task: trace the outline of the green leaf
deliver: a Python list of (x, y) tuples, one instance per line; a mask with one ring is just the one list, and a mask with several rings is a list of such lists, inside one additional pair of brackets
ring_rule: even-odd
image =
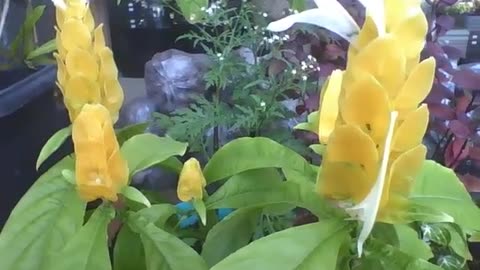
[(251, 269), (304, 270), (314, 269), (331, 270), (335, 270), (336, 268), (340, 248), (345, 238), (348, 237), (349, 227), (345, 221), (331, 220), (325, 220), (320, 222), (292, 228), (262, 238), (239, 250), (214, 266), (210, 270), (240, 270)]
[(455, 253), (464, 258), (467, 260), (472, 260), (472, 256), (469, 250), (469, 248), (466, 235), (457, 224), (445, 224), (450, 232), (451, 240), (449, 245)]
[(413, 257), (419, 258), (427, 260), (433, 257), (433, 254), (429, 246), (426, 242), (421, 240), (418, 236), (418, 233), (412, 228), (407, 225), (398, 224), (394, 226), (398, 237), (399, 243), (399, 250)]
[(145, 208), (135, 213), (138, 215), (144, 218), (149, 222), (153, 223), (157, 226), (161, 228), (163, 228), (170, 217), (176, 213), (176, 209), (173, 205), (169, 204), (155, 204), (157, 205), (153, 205), (149, 208)]
[(129, 212), (127, 220), (128, 224), (133, 231), (139, 234), (144, 247), (146, 268), (148, 270), (207, 270), (208, 268), (205, 263), (205, 262), (192, 248), (176, 237), (159, 228), (153, 223), (145, 218), (141, 213), (135, 213)]
[(65, 158), (42, 175), (21, 199), (12, 212), (0, 235), (0, 269), (17, 270), (50, 270), (49, 266), (50, 254), (58, 252), (75, 233), (79, 230), (83, 223), (83, 219), (86, 204), (80, 200), (74, 186), (63, 178), (61, 170), (68, 169), (73, 170), (74, 164), (73, 159)]
[(140, 134), (142, 135), (137, 135), (131, 138), (124, 143), (121, 148), (122, 155), (126, 158), (130, 170), (130, 174), (133, 175), (138, 172), (163, 162), (171, 157), (178, 155), (184, 155), (187, 148), (187, 144), (179, 142), (167, 137), (161, 137), (151, 134)]
[(307, 122), (305, 123), (301, 123), (294, 127), (294, 129), (299, 130), (309, 131), (314, 133), (316, 134), (319, 132), (318, 131), (319, 111), (314, 111), (308, 115)]
[(311, 148), (315, 153), (319, 155), (323, 155), (326, 149), (326, 145), (322, 144), (312, 144), (314, 145), (310, 145), (309, 148)]
[(317, 180), (317, 176), (313, 173), (314, 170), (318, 173), (321, 168), (313, 165), (311, 165), (312, 169), (312, 171), (313, 172), (307, 175), (300, 172), (296, 170), (290, 169), (283, 169), (282, 171), (287, 181), (291, 181), (303, 184), (311, 184), (312, 188), (314, 188), (314, 186)]
[(317, 171), (313, 171), (309, 163), (301, 156), (294, 151), (270, 139), (261, 137), (254, 138), (243, 138), (237, 139), (225, 145), (214, 154), (204, 169), (204, 174), (208, 183), (210, 183), (227, 178), (236, 174), (253, 169), (268, 168), (277, 168), (295, 170), (304, 175), (315, 175), (316, 178)]
[(98, 270), (108, 270), (112, 268), (109, 255), (108, 242), (107, 227), (115, 215), (115, 210), (109, 205), (103, 205), (97, 208), (88, 221), (75, 235), (57, 255), (55, 262), (50, 268), (50, 270), (63, 270), (67, 269), (72, 270), (89, 270), (93, 269)]
[(421, 230), (423, 235), (423, 239), (430, 242), (430, 241), (443, 246), (447, 246), (449, 245), (451, 241), (451, 237), (450, 232), (444, 224), (422, 224), (421, 226)]
[(299, 12), (304, 11), (306, 9), (306, 5), (305, 0), (290, 0), (290, 5), (291, 9), (292, 9)]
[(122, 194), (129, 200), (140, 203), (147, 207), (151, 207), (151, 203), (150, 202), (144, 194), (134, 187), (130, 186), (126, 186), (122, 189), (121, 194)]
[(177, 4), (186, 20), (190, 22), (191, 23), (195, 23), (202, 19), (206, 13), (203, 9), (206, 9), (208, 6), (208, 0), (176, 0)]
[(42, 5), (38, 6), (31, 10), (28, 10), (23, 24), (19, 32), (10, 46), (12, 55), (17, 57), (20, 56), (24, 58), (30, 53), (34, 46), (33, 42), (34, 32), (34, 28), (36, 24), (43, 14), (46, 6)]
[(140, 236), (132, 231), (129, 226), (123, 226), (117, 236), (114, 248), (113, 255), (113, 270), (146, 270), (145, 259), (145, 255), (141, 241)]
[(43, 55), (48, 54), (53, 52), (57, 49), (56, 45), (56, 41), (57, 40), (53, 39), (49, 41), (37, 48), (32, 51), (27, 55), (26, 60), (33, 60), (33, 59)]
[(283, 182), (272, 177), (271, 170), (261, 169), (244, 172), (237, 175), (228, 180), (220, 189), (209, 197), (206, 201), (207, 209), (232, 208), (255, 207), (265, 206), (284, 203), (299, 206), (307, 209), (318, 216), (326, 217), (334, 215), (340, 215), (340, 213), (329, 206), (328, 202), (324, 201), (312, 188), (311, 185), (285, 181)]
[(454, 222), (466, 230), (480, 230), (480, 210), (471, 199), (470, 195), (453, 171), (438, 164), (433, 161), (425, 161), (421, 174), (416, 180), (410, 198), (415, 204), (425, 206), (444, 213), (454, 218)]
[(443, 256), (439, 256), (436, 261), (437, 265), (438, 265), (444, 270), (453, 270), (464, 269), (465, 261), (464, 261), (457, 257), (452, 255), (447, 255)]
[[(400, 249), (391, 245), (386, 244), (379, 240), (375, 239), (370, 239), (367, 243), (366, 253), (366, 258), (378, 261), (383, 265), (383, 269), (394, 270), (441, 270), (442, 268), (430, 263), (423, 259), (413, 256), (401, 251)], [(378, 268), (369, 268), (373, 270)], [(365, 270), (368, 268), (360, 268)]]
[(203, 200), (199, 199), (194, 199), (192, 202), (193, 206), (197, 213), (200, 218), (201, 221), (204, 226), (207, 224), (207, 213), (205, 204)]
[(120, 145), (123, 145), (124, 142), (137, 135), (144, 134), (149, 125), (149, 123), (138, 123), (140, 124), (135, 124), (124, 127), (120, 129), (116, 130), (116, 133), (117, 139)]
[(38, 170), (45, 160), (57, 150), (65, 141), (71, 134), (71, 126), (69, 126), (58, 131), (51, 137), (43, 147), (40, 152), (39, 156), (36, 163), (36, 169)]
[(236, 210), (214, 226), (209, 232), (202, 249), (202, 256), (206, 261), (210, 268), (228, 256), (246, 245), (251, 241), (256, 229), (258, 220), (262, 212), (262, 208), (253, 207), (251, 208), (244, 208)]

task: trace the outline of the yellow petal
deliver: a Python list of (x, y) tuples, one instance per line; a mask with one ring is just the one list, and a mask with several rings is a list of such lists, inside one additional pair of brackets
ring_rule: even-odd
[(117, 79), (118, 77), (118, 70), (115, 63), (113, 55), (113, 53), (110, 48), (106, 47), (102, 47), (99, 51), (100, 64), (101, 72), (103, 79), (106, 80)]
[(64, 47), (63, 46), (61, 39), (61, 34), (60, 30), (56, 27), (55, 26), (56, 34), (56, 44), (57, 50), (59, 54), (60, 57), (64, 60), (66, 56), (66, 51)]
[(101, 49), (102, 49), (106, 46), (105, 41), (103, 30), (103, 24), (100, 24), (94, 31), (94, 50), (96, 54), (100, 54)]
[(83, 76), (92, 81), (96, 81), (98, 77), (98, 72), (99, 68), (95, 56), (87, 50), (76, 48), (67, 53), (65, 61), (66, 68), (70, 76)]
[(420, 53), (423, 49), (425, 44), (425, 37), (427, 33), (428, 29), (428, 23), (426, 18), (421, 8), (409, 10), (409, 17), (398, 25), (392, 30), (392, 34), (398, 39), (399, 44), (402, 44), (401, 48), (405, 53), (408, 58), (414, 57)]
[(199, 163), (195, 158), (191, 158), (185, 162), (181, 172), (179, 178), (177, 189), (177, 195), (180, 200), (185, 202), (189, 201), (193, 199), (203, 199), (203, 190), (206, 185), (206, 180), (203, 175), (201, 167)]
[(95, 26), (95, 22), (94, 18), (90, 9), (87, 9), (84, 18), (84, 22), (87, 26), (90, 32), (94, 31)]
[(390, 222), (394, 221), (398, 222), (401, 217), (401, 213), (405, 212), (404, 208), (408, 206), (407, 200), (415, 179), (420, 172), (426, 155), (427, 150), (424, 145), (419, 144), (419, 145), (400, 155), (391, 165), (388, 181), (386, 182), (379, 211), (379, 219)]
[(392, 148), (393, 151), (403, 152), (413, 148), (421, 143), (426, 132), (429, 120), (429, 113), (427, 105), (423, 104), (416, 110), (408, 114), (395, 133)]
[(395, 99), (394, 104), (395, 109), (400, 110), (411, 110), (415, 108), (426, 98), (430, 91), (432, 86), (435, 72), (435, 59), (432, 57), (424, 60), (413, 68), (413, 69), (399, 93)]
[(383, 141), (389, 125), (390, 113), (390, 109), (388, 97), (386, 92), (376, 80), (370, 76), (361, 81), (358, 82), (349, 89), (344, 100), (340, 105), (342, 119), (348, 124), (355, 125), (361, 128), (366, 133), (370, 135), (377, 144)]
[(75, 118), (85, 104), (90, 103), (94, 104), (96, 103), (100, 103), (101, 99), (100, 93), (100, 89), (99, 85), (95, 82), (88, 79), (82, 76), (77, 76), (69, 78), (67, 82), (64, 89), (65, 93), (65, 101), (72, 110), (72, 114)]
[(409, 58), (407, 59), (406, 64), (406, 75), (409, 76), (415, 67), (419, 64), (421, 55), (420, 53), (415, 56), (416, 57)]
[(335, 126), (338, 114), (338, 101), (341, 90), (343, 72), (340, 70), (334, 70), (331, 75), (330, 78), (326, 81), (321, 94), (322, 98), (320, 102), (319, 125), (318, 135), (321, 143), (326, 143), (329, 137)]
[(91, 33), (89, 30), (88, 26), (78, 19), (67, 19), (64, 24), (60, 36), (63, 47), (68, 51), (77, 48), (87, 49), (91, 47), (92, 41)]
[(400, 1), (396, 0), (385, 0), (385, 15), (387, 30), (388, 33), (393, 29), (399, 26), (408, 16), (412, 9), (415, 10), (421, 8), (421, 2), (418, 0), (404, 0)]
[(351, 125), (344, 125), (336, 128), (331, 135), (326, 148), (322, 168), (322, 177), (318, 184), (318, 190), (327, 196), (332, 197), (349, 196), (353, 200), (358, 202), (363, 199), (370, 190), (375, 180), (378, 166), (378, 155), (376, 146), (372, 139), (358, 127)]
[(63, 29), (63, 26), (65, 19), (64, 11), (61, 8), (57, 7), (55, 8), (56, 20), (56, 24), (60, 30)]
[(370, 16), (367, 16), (365, 20), (364, 24), (360, 31), (358, 36), (354, 43), (357, 50), (360, 50), (364, 48), (372, 41), (378, 37), (378, 31), (374, 21), (373, 20)]
[[(374, 40), (367, 45), (364, 49), (359, 52), (357, 56), (347, 62), (347, 73), (355, 79), (351, 81), (362, 80), (363, 77), (373, 75), (388, 92), (391, 95), (395, 95), (400, 88), (405, 78), (405, 74), (406, 58), (402, 53), (394, 37), (390, 35), (385, 35)], [(348, 88), (352, 85), (345, 85), (344, 88)]]
[(65, 85), (68, 77), (67, 78), (67, 73), (65, 65), (59, 54), (55, 53), (53, 53), (55, 60), (56, 58), (57, 66), (57, 80), (60, 85)]
[(102, 104), (110, 111), (114, 124), (118, 119), (118, 113), (123, 103), (124, 99), (124, 95), (122, 87), (117, 79), (111, 79), (105, 81), (103, 91)]
[(88, 9), (87, 1), (71, 0), (69, 0), (67, 4), (67, 8), (65, 12), (65, 16), (68, 18), (72, 18), (83, 19)]

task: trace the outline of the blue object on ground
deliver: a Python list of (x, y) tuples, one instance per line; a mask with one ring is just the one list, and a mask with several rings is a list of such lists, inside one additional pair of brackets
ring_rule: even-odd
[[(180, 222), (179, 226), (183, 229), (190, 227), (198, 223), (199, 222), (199, 218), (198, 214), (195, 213), (188, 216), (184, 215), (187, 213), (195, 210), (192, 203), (188, 202), (181, 202), (176, 205), (176, 207), (179, 211), (181, 213), (177, 214), (178, 219), (179, 217)], [(218, 209), (217, 212), (217, 217), (221, 220), (222, 220), (227, 216), (234, 211), (234, 209), (224, 208), (222, 209)]]

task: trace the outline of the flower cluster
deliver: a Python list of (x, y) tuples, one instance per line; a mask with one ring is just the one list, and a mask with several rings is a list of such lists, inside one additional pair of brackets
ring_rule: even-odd
[(118, 119), (118, 114), (124, 98), (122, 89), (118, 79), (118, 71), (114, 61), (111, 49), (106, 46), (103, 34), (103, 25), (99, 25), (96, 29), (92, 14), (85, 0), (67, 0), (66, 2), (58, 1), (56, 10), (57, 32), (56, 40), (58, 52), (55, 56), (58, 66), (57, 83), (63, 94), (65, 104), (69, 112), (71, 121), (74, 121), (80, 112), (84, 104), (101, 104), (108, 109), (114, 122)]
[(421, 142), (428, 126), (429, 113), (426, 105), (419, 105), (425, 98), (431, 89), (435, 68), (435, 62), (433, 57), (420, 62), (420, 53), (423, 48), (428, 25), (418, 0), (397, 1), (393, 0), (380, 1), (383, 8), (367, 9), (367, 18), (357, 37), (353, 40), (349, 49), (346, 71), (335, 70), (325, 86), (321, 102), (318, 133), (320, 141), (327, 144), (317, 186), (318, 192), (334, 200), (350, 203), (356, 205), (346, 210), (352, 215), (364, 222), (358, 241), (358, 248), (361, 255), (362, 246), (372, 229), (375, 221), (395, 223), (408, 220), (408, 197), (414, 179), (421, 168), (426, 154), (426, 148)]
[(126, 162), (120, 153), (119, 146), (112, 124), (117, 121), (120, 108), (123, 102), (123, 91), (118, 80), (118, 72), (111, 49), (106, 47), (101, 24), (95, 29), (95, 23), (87, 1), (83, 0), (73, 0), (59, 1), (54, 1), (56, 8), (57, 33), (56, 42), (58, 51), (55, 55), (58, 64), (57, 83), (62, 92), (72, 123), (72, 134), (75, 150), (76, 162), (75, 177), (79, 194), (85, 201), (92, 201), (100, 198), (112, 201), (116, 201), (121, 188), (127, 185), (129, 170)]

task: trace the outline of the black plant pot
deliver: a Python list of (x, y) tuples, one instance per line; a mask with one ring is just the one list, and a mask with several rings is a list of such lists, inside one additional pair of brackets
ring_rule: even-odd
[(56, 88), (55, 84), (56, 72), (56, 66), (47, 66), (36, 70), (25, 69), (27, 68), (4, 71), (0, 71), (0, 178), (2, 182), (2, 187), (0, 191), (0, 229), (4, 224), (11, 211), (18, 201), (35, 181), (45, 170), (71, 151), (71, 146), (67, 143), (45, 163), (38, 172), (35, 167), (38, 155), (41, 149), (46, 142), (55, 132), (69, 124), (68, 114), (59, 100), (55, 95)]
[(143, 78), (145, 63), (151, 59), (155, 54), (173, 48), (192, 53), (195, 52), (201, 52), (200, 48), (194, 49), (192, 41), (184, 39), (177, 40), (180, 36), (189, 32), (194, 28), (184, 20), (181, 15), (175, 13), (174, 11), (158, 1), (148, 0), (141, 1), (129, 0), (124, 0), (118, 6), (115, 1), (109, 1), (109, 18), (112, 46), (116, 62), (120, 71), (124, 77), (128, 77)]

